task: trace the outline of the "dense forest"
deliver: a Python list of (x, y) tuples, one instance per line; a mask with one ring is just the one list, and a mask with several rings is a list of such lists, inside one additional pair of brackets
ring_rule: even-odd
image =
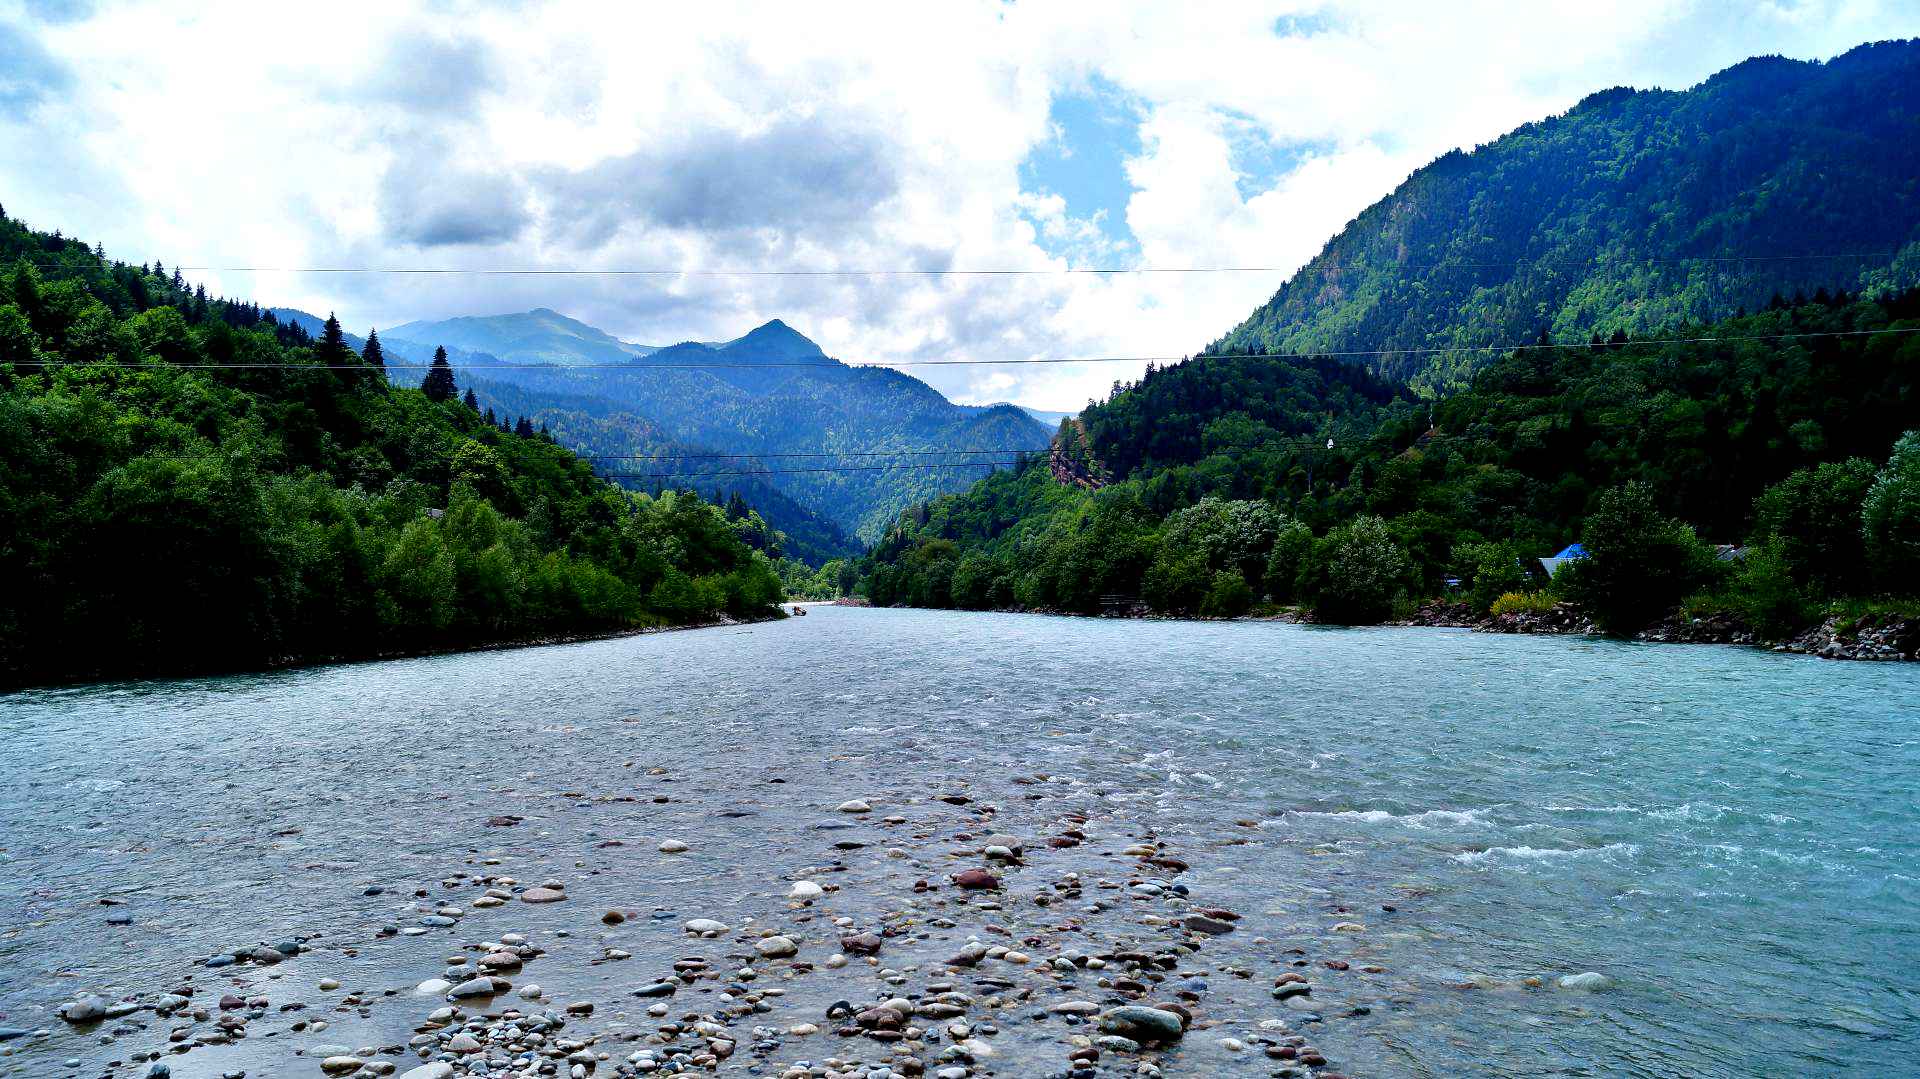
[[(1613, 89), (1592, 95), (1565, 114), (1525, 126), (1473, 151), (1449, 153), (1416, 173), (1345, 228), (1265, 305), (1207, 351), (1251, 353), (1450, 349), (1530, 340), (1543, 328), (1559, 342), (1622, 333), (1643, 336), (1760, 308), (1771, 296), (1829, 288), (1867, 294), (1920, 284), (1920, 41), (1865, 44), (1825, 63), (1762, 57), (1741, 63), (1686, 91)], [(1369, 359), (1376, 372), (1428, 394), (1459, 387), (1490, 352), (1394, 351)]]
[[(907, 512), (862, 567), (875, 603), (1099, 611), (1120, 603), (1172, 614), (1240, 615), (1262, 604), (1303, 604), (1328, 621), (1378, 621), (1424, 598), (1453, 594), (1484, 611), (1499, 603), (1551, 602), (1535, 560), (1581, 540), (1590, 554), (1551, 582), (1555, 594), (1584, 602), (1613, 629), (1633, 630), (1683, 601), (1732, 608), (1768, 633), (1784, 633), (1842, 597), (1920, 594), (1920, 434), (1904, 433), (1920, 424), (1920, 290), (1867, 301), (1824, 292), (1707, 326), (1682, 327), (1672, 336), (1519, 347), (1479, 371), (1465, 389), (1433, 404), (1386, 386), (1360, 367), (1327, 359), (1205, 357), (1153, 372), (1063, 425), (1053, 457)], [(1746, 547), (1743, 558), (1724, 558), (1715, 544)]]
[(355, 349), (331, 319), (317, 335), (252, 303), (215, 298), (160, 265), (126, 265), (75, 239), (34, 231), (0, 214), (0, 581), (0, 681), (12, 683), (245, 668), (333, 657), (354, 657), (774, 613), (782, 588), (767, 546), (765, 520), (736, 504), (731, 512), (693, 494), (622, 491), (526, 421), (485, 415), (442, 360), (417, 387), (389, 381), (378, 342)]

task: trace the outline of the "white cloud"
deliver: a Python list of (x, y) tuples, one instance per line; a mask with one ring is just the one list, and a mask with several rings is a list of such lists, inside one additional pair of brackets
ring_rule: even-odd
[[(1328, 3), (815, 5), (708, 2), (697, 6), (347, 2), (319, 14), (227, 0), (186, 5), (137, 0), (112, 6), (30, 4), (0, 16), (10, 55), (32, 59), (0, 87), (17, 106), (0, 119), (0, 195), (10, 213), (104, 243), (117, 256), (172, 264), (760, 269), (1055, 268), (1108, 262), (1117, 250), (1063, 199), (1020, 189), (1020, 162), (1053, 137), (1049, 100), (1097, 82), (1124, 94), (1141, 119), (1125, 220), (1146, 266), (1296, 266), (1412, 169), (1455, 146), (1472, 146), (1613, 84), (1685, 86), (1753, 53), (1827, 57), (1863, 40), (1920, 34), (1920, 5), (1862, 0), (1411, 4), (1381, 0)], [(353, 327), (550, 305), (634, 340), (718, 339), (780, 316), (849, 361), (1187, 354), (1221, 334), (1274, 291), (1282, 274), (801, 277), (394, 277), (205, 274), (214, 290), (340, 313)], [(1073, 408), (1140, 364), (914, 368), (955, 397)], [(1250, 131), (1297, 153), (1248, 192), (1233, 153)]]

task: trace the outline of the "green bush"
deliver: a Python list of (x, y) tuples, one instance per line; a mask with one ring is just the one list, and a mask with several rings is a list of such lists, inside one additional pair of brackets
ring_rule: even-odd
[(1581, 604), (1608, 634), (1627, 635), (1639, 630), (1674, 607), (1684, 596), (1710, 582), (1715, 574), (1715, 553), (1698, 539), (1691, 527), (1657, 511), (1651, 489), (1635, 481), (1599, 494), (1581, 535), (1586, 555), (1561, 567), (1555, 585), (1565, 596)]
[(1218, 571), (1214, 575), (1207, 595), (1201, 605), (1200, 612), (1203, 616), (1213, 618), (1232, 618), (1245, 614), (1253, 605), (1255, 597), (1243, 574), (1236, 569)]
[(1265, 569), (1265, 586), (1268, 593), (1276, 603), (1289, 603), (1297, 600), (1301, 587), (1301, 576), (1306, 567), (1312, 550), (1314, 539), (1312, 531), (1302, 522), (1296, 520), (1286, 523), (1276, 534)]
[(1528, 578), (1520, 567), (1518, 554), (1510, 543), (1468, 543), (1454, 548), (1453, 563), (1467, 590), (1468, 603), (1478, 612), (1487, 612), (1495, 600), (1503, 595), (1523, 590)]
[(1520, 592), (1506, 592), (1492, 601), (1489, 606), (1489, 613), (1496, 617), (1509, 614), (1526, 613), (1545, 613), (1551, 611), (1556, 604), (1556, 600), (1546, 591), (1528, 593)]
[(1356, 625), (1378, 623), (1391, 615), (1396, 604), (1404, 594), (1411, 567), (1406, 553), (1395, 543), (1385, 522), (1376, 516), (1360, 516), (1350, 524), (1336, 528), (1315, 543), (1308, 571), (1313, 588), (1311, 598), (1316, 619), (1332, 623)]
[(1146, 572), (1141, 585), (1142, 599), (1155, 611), (1186, 616), (1196, 613), (1213, 585), (1213, 578), (1208, 569), (1205, 553), (1198, 551), (1163, 551)]
[(1749, 549), (1730, 585), (1729, 598), (1732, 607), (1761, 639), (1781, 640), (1815, 619), (1817, 608), (1794, 579), (1786, 540), (1775, 534), (1760, 545)]
[(1904, 595), (1920, 594), (1920, 430), (1909, 431), (1896, 442), (1890, 459), (1877, 475), (1862, 505), (1862, 530), (1868, 556), (1876, 570), (1880, 586), (1888, 592)]

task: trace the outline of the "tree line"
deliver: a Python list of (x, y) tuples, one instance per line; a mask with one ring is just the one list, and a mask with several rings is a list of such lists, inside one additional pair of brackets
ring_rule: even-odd
[[(988, 477), (969, 491), (910, 509), (860, 566), (866, 591), (876, 604), (1094, 612), (1135, 607), (1172, 615), (1223, 616), (1296, 605), (1329, 622), (1377, 622), (1441, 597), (1487, 612), (1575, 599), (1613, 632), (1631, 632), (1676, 609), (1729, 611), (1777, 638), (1848, 602), (1910, 602), (1920, 591), (1920, 436), (1910, 432), (1919, 414), (1920, 290), (1868, 299), (1828, 293), (1656, 338), (1610, 337), (1516, 350), (1481, 369), (1462, 392), (1427, 402), (1338, 360), (1208, 356), (1153, 371), (1063, 425), (1056, 454), (1083, 458), (1075, 474), (1111, 477), (1105, 484), (1060, 484), (1044, 464)], [(1577, 541), (1589, 554), (1549, 580), (1537, 560)]]
[(0, 575), (0, 681), (13, 683), (248, 668), (337, 657), (356, 657), (773, 613), (783, 593), (773, 560), (746, 541), (756, 525), (688, 492), (624, 492), (522, 420), (507, 425), (462, 401), (442, 355), (418, 389), (389, 384), (376, 334), (356, 354), (331, 318), (318, 338), (252, 303), (215, 298), (157, 265), (129, 265), (65, 236), (34, 231), (0, 213)]

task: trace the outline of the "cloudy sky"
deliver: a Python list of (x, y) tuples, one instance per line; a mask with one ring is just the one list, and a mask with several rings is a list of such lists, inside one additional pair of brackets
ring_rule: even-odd
[[(1920, 0), (1696, 0), (1209, 3), (623, 4), (336, 2), (302, 11), (275, 3), (0, 0), (0, 201), (12, 216), (102, 243), (118, 258), (195, 266), (699, 270), (669, 276), (347, 275), (219, 270), (191, 274), (215, 291), (340, 315), (354, 331), (416, 319), (552, 307), (639, 343), (726, 338), (779, 316), (848, 362), (1188, 354), (1242, 319), (1349, 219), (1420, 165), (1616, 85), (1683, 87), (1752, 54), (1826, 58), (1866, 40), (1920, 35)], [(1137, 366), (1094, 364), (911, 369), (955, 398), (1074, 409)], [(749, 276), (725, 271), (1117, 268), (1276, 267), (1256, 274)]]

